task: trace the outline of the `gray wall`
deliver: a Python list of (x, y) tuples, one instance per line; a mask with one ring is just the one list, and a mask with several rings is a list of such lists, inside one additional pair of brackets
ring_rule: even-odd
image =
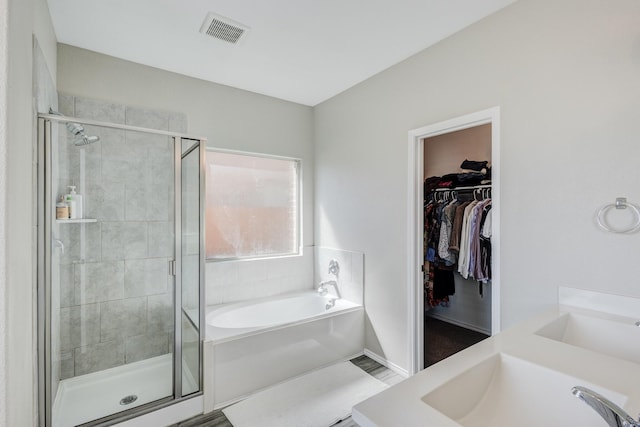
[(365, 253), (365, 301), (368, 317), (366, 347), (402, 367), (408, 368), (407, 221), (408, 130), (495, 106), (501, 106), (502, 217), (502, 327), (507, 327), (557, 302), (557, 287), (563, 285), (640, 297), (640, 288), (636, 284), (640, 272), (638, 235), (613, 235), (602, 232), (593, 224), (596, 209), (622, 195), (640, 204), (639, 170), (640, 96), (640, 3), (634, 0), (522, 0), (316, 107), (315, 111), (316, 209), (316, 245), (352, 248)]

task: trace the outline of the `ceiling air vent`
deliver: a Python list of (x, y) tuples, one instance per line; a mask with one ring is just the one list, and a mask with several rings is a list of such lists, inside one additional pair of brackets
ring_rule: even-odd
[(201, 27), (200, 32), (220, 40), (222, 40), (236, 45), (246, 34), (250, 29), (249, 27), (232, 20), (223, 16), (210, 12), (205, 19)]

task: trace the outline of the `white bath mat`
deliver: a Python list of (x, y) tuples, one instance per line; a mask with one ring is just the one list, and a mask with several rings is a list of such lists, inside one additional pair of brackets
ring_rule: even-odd
[(371, 376), (350, 362), (342, 362), (299, 377), (260, 392), (223, 410), (225, 414), (234, 427), (328, 427), (351, 415), (351, 410), (353, 406), (388, 387), (387, 385)]

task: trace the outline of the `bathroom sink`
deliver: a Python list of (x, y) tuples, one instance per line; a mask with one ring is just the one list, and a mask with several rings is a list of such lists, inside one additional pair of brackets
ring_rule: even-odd
[(600, 353), (634, 362), (640, 364), (640, 329), (631, 320), (627, 322), (610, 320), (573, 313), (567, 313), (537, 331), (536, 334), (554, 340)]
[(624, 408), (627, 398), (619, 393), (610, 391), (565, 374), (504, 354), (497, 354), (475, 365), (424, 396), (422, 401), (462, 426), (489, 427), (513, 425), (534, 427), (547, 426), (562, 426), (601, 427), (605, 424), (600, 416), (583, 402), (572, 395), (571, 388), (576, 385), (586, 386), (605, 396), (613, 402)]

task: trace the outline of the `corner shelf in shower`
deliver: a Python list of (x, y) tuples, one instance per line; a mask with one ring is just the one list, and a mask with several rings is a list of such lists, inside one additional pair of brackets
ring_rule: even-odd
[(56, 219), (56, 222), (60, 224), (69, 223), (92, 223), (97, 222), (97, 219), (85, 218), (81, 219)]

